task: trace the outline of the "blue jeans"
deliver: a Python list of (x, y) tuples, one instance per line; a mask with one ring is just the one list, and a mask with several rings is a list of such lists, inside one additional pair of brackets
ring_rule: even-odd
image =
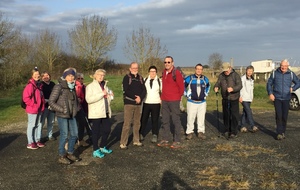
[(47, 137), (50, 137), (48, 138), (52, 137), (53, 131), (53, 126), (54, 122), (55, 112), (52, 111), (45, 107), (45, 109), (42, 115), (42, 120), (41, 118), (42, 127), (41, 127), (42, 129), (45, 123), (46, 118), (47, 120)]
[[(75, 118), (65, 118), (57, 117), (58, 124), (60, 132), (59, 147), (58, 146), (59, 155), (62, 156), (66, 155), (65, 146), (67, 139), (68, 139), (68, 148), (67, 152), (71, 154), (73, 154), (74, 150), (74, 147), (77, 140), (78, 130), (76, 120)], [(69, 130), (70, 134), (69, 139), (68, 138), (68, 132)]]
[(253, 117), (252, 113), (252, 109), (250, 108), (251, 104), (251, 102), (249, 102), (243, 101), (242, 103), (243, 109), (241, 121), (241, 126), (243, 127), (247, 122), (248, 121), (251, 127), (252, 128), (253, 128), (254, 124), (255, 126)]
[(27, 136), (28, 144), (30, 144), (34, 142), (39, 142), (41, 137), (41, 113), (37, 114), (29, 114), (28, 112), (28, 121), (27, 132)]

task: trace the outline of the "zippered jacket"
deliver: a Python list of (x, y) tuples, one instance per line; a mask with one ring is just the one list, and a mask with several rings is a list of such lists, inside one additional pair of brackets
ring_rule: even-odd
[[(210, 89), (210, 86), (209, 79), (205, 76), (204, 75), (198, 76), (194, 74), (192, 75), (190, 75), (185, 78), (185, 89), (187, 97), (187, 101), (195, 103), (201, 103), (206, 101), (206, 95), (207, 97)], [(197, 91), (197, 90), (199, 91), (199, 96)], [(199, 87), (201, 89), (198, 89), (198, 85)]]
[(184, 92), (184, 80), (182, 76), (182, 75), (178, 69), (176, 69), (176, 82), (173, 78), (172, 72), (175, 67), (173, 67), (172, 71), (168, 72), (165, 70), (163, 71), (162, 80), (162, 89), (161, 100), (166, 101), (180, 101), (182, 96)]
[[(22, 98), (26, 105), (26, 112), (30, 114), (37, 114), (44, 111), (45, 103), (45, 101), (42, 90), (42, 84), (41, 82), (38, 86), (33, 78), (31, 78), (28, 83), (24, 88)], [(34, 96), (33, 94), (34, 92)]]
[(248, 102), (252, 102), (253, 100), (253, 94), (254, 84), (254, 80), (250, 77), (251, 78), (247, 78), (246, 74), (241, 77), (242, 84), (242, 88), (240, 92), (240, 97), (241, 97), (243, 101)]

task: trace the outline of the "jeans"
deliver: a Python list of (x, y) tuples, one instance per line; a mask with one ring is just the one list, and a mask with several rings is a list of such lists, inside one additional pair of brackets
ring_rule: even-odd
[(55, 112), (52, 111), (45, 107), (45, 109), (42, 115), (41, 122), (42, 127), (40, 128), (42, 129), (45, 123), (46, 118), (47, 120), (47, 137), (52, 137), (53, 133), (53, 126), (54, 122)]
[(289, 100), (281, 100), (275, 99), (274, 104), (275, 108), (276, 120), (276, 130), (277, 134), (281, 134), (285, 133), (286, 129), (287, 122), (289, 109)]
[[(74, 118), (65, 118), (57, 117), (58, 125), (60, 131), (59, 148), (58, 146), (59, 155), (62, 156), (66, 155), (65, 146), (67, 139), (68, 139), (68, 144), (67, 152), (71, 154), (73, 154), (74, 150), (74, 147), (77, 140), (78, 131), (77, 126), (76, 119)], [(68, 137), (68, 133), (69, 131), (70, 133), (69, 140)]]
[[(175, 142), (181, 142), (181, 139), (180, 134), (182, 126), (181, 127), (180, 112), (180, 101), (162, 101), (162, 132), (161, 134), (162, 140), (166, 140), (169, 141), (170, 132), (174, 133), (173, 134), (173, 139), (171, 139)], [(171, 116), (173, 124), (174, 125), (171, 125), (170, 118)]]
[(28, 121), (27, 132), (27, 136), (28, 144), (39, 142), (41, 137), (41, 113), (35, 114), (29, 114), (28, 112)]
[(252, 128), (253, 128), (254, 124), (255, 126), (253, 117), (252, 113), (252, 109), (250, 108), (251, 104), (251, 102), (249, 102), (243, 101), (242, 104), (243, 107), (243, 111), (241, 120), (241, 124), (242, 128), (247, 122), (247, 119), (249, 123), (251, 127)]

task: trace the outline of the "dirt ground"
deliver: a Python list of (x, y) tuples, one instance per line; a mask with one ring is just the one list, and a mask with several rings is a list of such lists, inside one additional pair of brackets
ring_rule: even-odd
[[(92, 147), (76, 149), (82, 160), (67, 166), (58, 164), (58, 140), (47, 142), (45, 147), (37, 150), (26, 150), (26, 122), (12, 124), (0, 128), (0, 189), (95, 189), (132, 190), (136, 189), (159, 190), (166, 190), (185, 189), (189, 190), (216, 189), (300, 189), (299, 163), (300, 159), (300, 128), (299, 124), (300, 118), (300, 112), (290, 112), (285, 140), (279, 141), (275, 140), (275, 129), (274, 112), (254, 112), (254, 118), (260, 131), (256, 133), (239, 133), (238, 138), (231, 140), (219, 138), (217, 129), (218, 123), (216, 112), (209, 112), (206, 116), (206, 140), (201, 140), (195, 137), (191, 140), (185, 140), (184, 130), (182, 130), (182, 140), (184, 147), (180, 149), (161, 148), (150, 142), (151, 138), (150, 133), (146, 136), (143, 147), (134, 147), (130, 142), (128, 150), (119, 150), (119, 141), (123, 119), (123, 113), (115, 114), (112, 119), (113, 123), (112, 132), (109, 140), (111, 149), (115, 152), (100, 159), (92, 158)], [(186, 124), (186, 114), (182, 112), (182, 124)], [(59, 138), (57, 125), (55, 127), (55, 135)], [(222, 120), (219, 125), (222, 127)]]

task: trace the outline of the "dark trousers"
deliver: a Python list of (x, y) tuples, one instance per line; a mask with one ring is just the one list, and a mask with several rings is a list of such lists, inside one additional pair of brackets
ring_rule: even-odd
[(281, 100), (275, 99), (274, 104), (275, 109), (276, 127), (277, 125), (276, 130), (277, 134), (281, 134), (285, 133), (286, 129), (287, 122), (289, 109), (289, 100)]
[[(92, 125), (92, 134), (93, 150), (95, 151), (99, 149), (100, 148), (98, 147), (103, 148), (107, 145), (107, 140), (111, 131), (111, 123), (109, 117), (105, 117), (107, 118), (91, 119)], [(100, 137), (101, 139), (100, 146), (98, 145), (99, 141)]]
[(140, 134), (145, 135), (145, 130), (147, 126), (149, 116), (151, 113), (151, 119), (152, 125), (151, 130), (152, 128), (152, 134), (154, 135), (158, 135), (159, 130), (159, 126), (158, 121), (159, 121), (160, 109), (161, 105), (159, 104), (150, 104), (144, 103), (143, 106), (142, 114), (141, 119), (141, 123)]
[(225, 128), (225, 131), (223, 132), (227, 132), (232, 133), (236, 135), (238, 131), (238, 127), (239, 111), (239, 100), (232, 100), (222, 99), (223, 117), (224, 124)]
[(86, 129), (87, 134), (90, 138), (92, 136), (91, 131), (89, 127), (85, 112), (84, 113), (83, 109), (80, 109), (77, 114), (76, 117), (77, 124), (78, 128), (78, 139), (79, 141), (83, 140), (84, 134), (84, 130)]

